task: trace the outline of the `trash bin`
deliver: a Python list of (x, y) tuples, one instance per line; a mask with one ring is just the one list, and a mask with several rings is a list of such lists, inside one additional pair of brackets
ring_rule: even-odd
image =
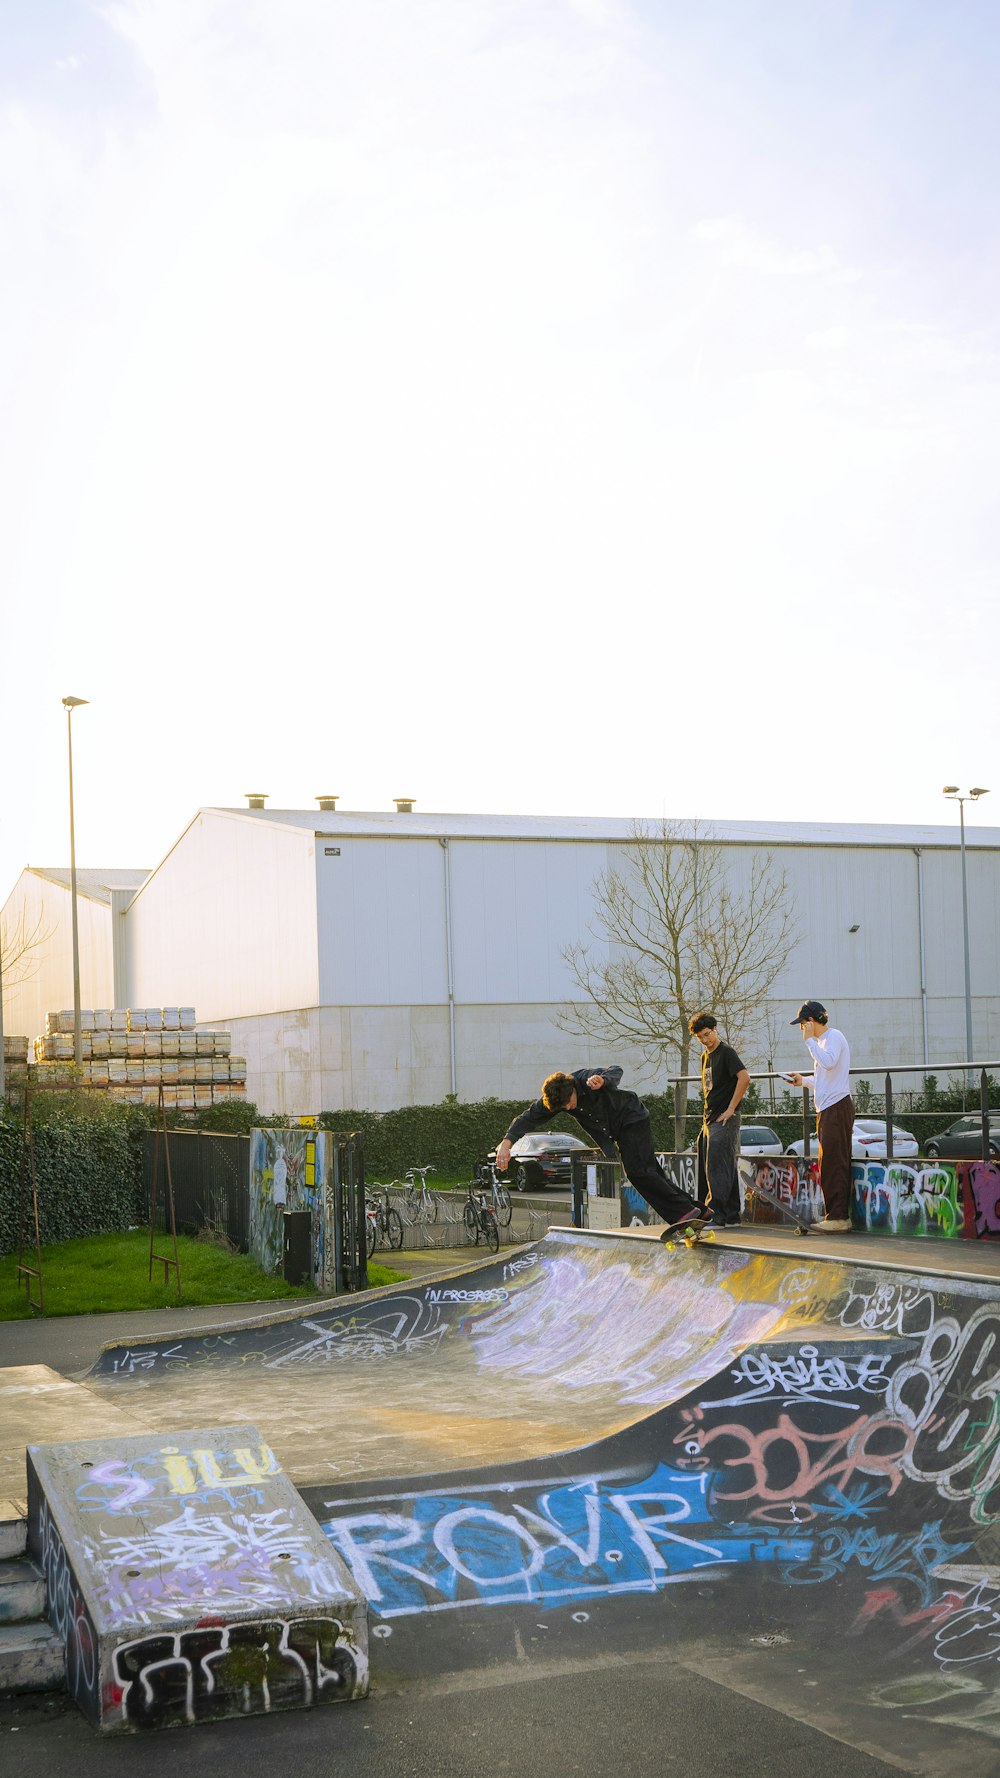
[(312, 1281), (312, 1248), (311, 1229), (312, 1215), (309, 1210), (284, 1211), (283, 1216), (282, 1274), (289, 1285)]

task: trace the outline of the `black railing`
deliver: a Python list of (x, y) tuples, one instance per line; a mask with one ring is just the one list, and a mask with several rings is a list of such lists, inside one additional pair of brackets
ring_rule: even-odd
[[(211, 1236), (240, 1252), (248, 1251), (249, 1167), (250, 1140), (249, 1136), (171, 1129), (168, 1135), (176, 1227), (179, 1232)], [(149, 1206), (153, 1172), (153, 1161), (158, 1132), (154, 1130), (143, 1130), (143, 1183), (145, 1203)], [(164, 1188), (161, 1176), (158, 1196), (164, 1204)]]
[(336, 1293), (363, 1290), (368, 1287), (364, 1166), (364, 1142), (362, 1133), (327, 1132), (326, 1140), (333, 1147), (330, 1163), (334, 1192), (335, 1287)]
[[(886, 1129), (886, 1160), (893, 1160), (894, 1077), (905, 1075), (971, 1074), (978, 1070), (978, 1115), (981, 1120), (981, 1160), (990, 1161), (994, 1146), (990, 1132), (990, 1100), (991, 1072), (1000, 1071), (1000, 1062), (990, 1062), (893, 1065), (884, 1074), (884, 1113), (872, 1116), (871, 1121), (883, 1121)], [(689, 1100), (685, 1088), (693, 1084), (701, 1088), (701, 1074), (677, 1078), (674, 1083), (675, 1148), (681, 1153), (686, 1147), (686, 1132), (689, 1113)], [(810, 1106), (810, 1088), (804, 1084), (801, 1090), (804, 1155), (809, 1157), (815, 1128), (815, 1115)], [(783, 1072), (750, 1072), (751, 1081), (788, 1082), (788, 1073), (806, 1070), (790, 1070)], [(874, 1071), (869, 1067), (851, 1067), (850, 1075), (871, 1079)], [(908, 1117), (933, 1116), (937, 1118), (948, 1113), (908, 1113)], [(754, 1121), (763, 1121), (767, 1114), (756, 1107), (753, 1114)], [(868, 1116), (867, 1112), (861, 1111), (855, 1115)]]

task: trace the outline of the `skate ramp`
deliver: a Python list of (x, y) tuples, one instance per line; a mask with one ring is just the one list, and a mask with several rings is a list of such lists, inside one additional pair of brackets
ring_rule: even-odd
[(552, 1231), (536, 1247), (447, 1280), (393, 1289), (355, 1304), (349, 1299), (316, 1313), (277, 1318), (259, 1326), (106, 1349), (86, 1381), (89, 1391), (138, 1415), (144, 1427), (166, 1431), (238, 1416), (253, 1420), (299, 1487), (335, 1477), (370, 1479), (521, 1462), (576, 1448), (626, 1427), (710, 1377), (749, 1344), (799, 1322), (801, 1313), (781, 1300), (782, 1262), (738, 1252), (670, 1253), (643, 1235), (598, 1240), (573, 1231)]
[(904, 1769), (944, 1778), (995, 1773), (1000, 1753), (1000, 1293), (996, 1283), (882, 1266), (800, 1247), (793, 1254), (718, 1244), (669, 1251), (646, 1235), (552, 1232), (534, 1248), (459, 1276), (243, 1328), (105, 1351), (86, 1388), (165, 1433), (238, 1416), (258, 1423), (368, 1600), (379, 1684), (464, 1683), (504, 1662), (538, 1674), (662, 1655), (667, 1689), (681, 1703), (683, 1669), (704, 1674)]
[(714, 1371), (708, 1342), (675, 1360), (672, 1398), (590, 1444), (528, 1461), (396, 1482), (306, 1489), (306, 1498), (366, 1595), (388, 1673), (419, 1672), (432, 1647), (435, 1668), (453, 1672), (499, 1658), (498, 1650), (554, 1671), (602, 1658), (626, 1662), (662, 1647), (668, 1689), (684, 1665), (907, 1770), (948, 1778), (997, 1772), (1000, 1758), (1000, 1295), (995, 1285), (820, 1259), (768, 1260), (719, 1248), (663, 1257), (662, 1289), (669, 1298), (696, 1277), (742, 1308), (744, 1330), (768, 1300), (775, 1317), (748, 1341), (716, 1334)]

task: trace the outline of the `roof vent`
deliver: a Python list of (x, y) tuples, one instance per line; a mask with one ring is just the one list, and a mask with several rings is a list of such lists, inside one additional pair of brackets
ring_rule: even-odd
[(249, 809), (264, 809), (266, 798), (267, 793), (246, 793)]
[(335, 811), (338, 799), (336, 795), (327, 795), (320, 795), (316, 798), (320, 810), (325, 811)]
[(414, 799), (410, 797), (398, 797), (393, 799), (394, 800), (397, 813), (404, 814), (408, 814), (413, 812), (414, 804)]

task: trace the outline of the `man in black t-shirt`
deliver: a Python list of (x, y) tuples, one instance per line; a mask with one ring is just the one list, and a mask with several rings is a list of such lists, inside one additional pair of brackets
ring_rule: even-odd
[(749, 1086), (749, 1074), (735, 1050), (719, 1038), (716, 1018), (706, 1011), (691, 1018), (688, 1028), (702, 1046), (703, 1125), (697, 1144), (699, 1203), (709, 1207), (712, 1222), (718, 1226), (734, 1226), (741, 1221), (738, 1167), (740, 1121), (738, 1107)]

